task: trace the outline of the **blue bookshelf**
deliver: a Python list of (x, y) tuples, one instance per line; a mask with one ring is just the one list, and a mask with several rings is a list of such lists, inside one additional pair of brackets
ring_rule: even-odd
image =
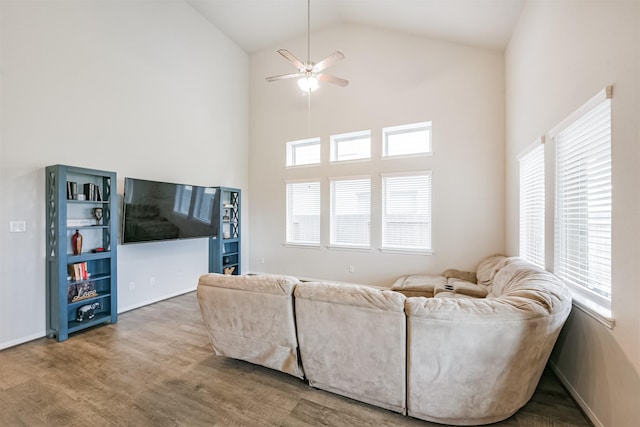
[(241, 189), (222, 187), (216, 187), (220, 193), (220, 197), (215, 199), (219, 201), (217, 208), (219, 215), (219, 230), (217, 236), (209, 239), (209, 272), (238, 275), (241, 274)]
[[(46, 266), (47, 336), (62, 341), (68, 340), (70, 334), (101, 324), (117, 322), (117, 212), (116, 173), (63, 165), (46, 166)], [(77, 230), (82, 236), (82, 247), (80, 253), (74, 255), (73, 236)], [(86, 315), (81, 322), (77, 320), (78, 310), (87, 305), (93, 306), (91, 317)], [(102, 211), (102, 219), (96, 219), (96, 210)]]

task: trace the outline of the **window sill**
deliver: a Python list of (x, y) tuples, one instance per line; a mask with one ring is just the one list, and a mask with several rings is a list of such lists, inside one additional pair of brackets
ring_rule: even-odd
[(347, 251), (368, 252), (372, 251), (370, 247), (354, 246), (343, 246), (329, 245), (325, 247), (330, 250)]
[(573, 306), (596, 320), (610, 329), (614, 329), (615, 321), (612, 315), (611, 310), (596, 303), (582, 295), (572, 290)]
[(407, 254), (408, 255), (424, 255), (426, 256), (435, 254), (433, 250), (419, 249), (397, 248), (380, 248), (379, 251), (385, 253)]
[(313, 249), (321, 250), (321, 245), (319, 244), (314, 244), (294, 243), (283, 243), (283, 246), (289, 248)]
[(434, 155), (433, 151), (429, 152), (427, 152), (411, 154), (391, 155), (382, 155), (381, 158), (383, 160), (389, 160), (406, 159), (413, 158), (430, 157)]

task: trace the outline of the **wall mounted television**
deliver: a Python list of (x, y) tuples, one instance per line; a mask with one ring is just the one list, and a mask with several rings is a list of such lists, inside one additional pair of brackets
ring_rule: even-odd
[(212, 237), (218, 235), (219, 221), (219, 208), (220, 191), (214, 187), (205, 187), (132, 178), (126, 177), (123, 201), (122, 234), (121, 240), (123, 244), (184, 239)]

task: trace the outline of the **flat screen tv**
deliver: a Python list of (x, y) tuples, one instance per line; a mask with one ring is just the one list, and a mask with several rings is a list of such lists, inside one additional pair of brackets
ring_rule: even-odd
[(125, 178), (122, 226), (122, 244), (182, 239), (212, 237), (218, 235), (220, 192), (215, 188), (129, 178)]

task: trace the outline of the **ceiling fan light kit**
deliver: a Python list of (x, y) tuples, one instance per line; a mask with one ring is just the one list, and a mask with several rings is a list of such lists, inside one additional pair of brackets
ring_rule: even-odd
[(343, 87), (347, 86), (350, 81), (332, 75), (319, 73), (329, 67), (338, 61), (345, 58), (344, 54), (339, 51), (334, 52), (316, 64), (310, 60), (310, 0), (306, 0), (308, 4), (307, 13), (307, 61), (303, 63), (290, 52), (285, 49), (280, 49), (276, 51), (299, 70), (295, 73), (267, 77), (266, 81), (270, 82), (287, 79), (298, 78), (297, 82), (299, 87), (305, 94), (309, 94), (317, 89), (320, 81), (325, 81)]

